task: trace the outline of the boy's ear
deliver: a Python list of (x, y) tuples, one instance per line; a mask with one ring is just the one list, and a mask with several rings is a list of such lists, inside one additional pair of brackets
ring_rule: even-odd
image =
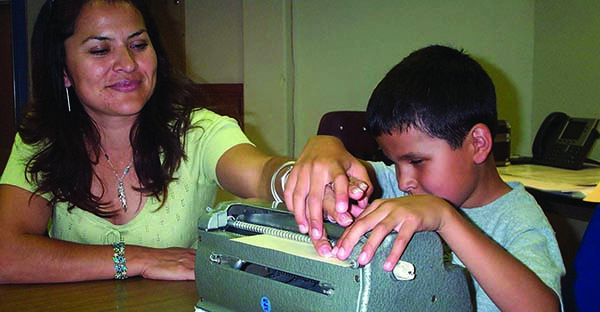
[(66, 71), (66, 69), (63, 69), (63, 76), (65, 88), (66, 86), (67, 88), (72, 86), (71, 80), (70, 79)]
[(478, 164), (482, 163), (487, 159), (490, 154), (492, 150), (493, 144), (493, 138), (491, 137), (491, 133), (489, 129), (486, 125), (480, 123), (473, 126), (469, 134), (472, 138), (473, 150), (473, 161)]

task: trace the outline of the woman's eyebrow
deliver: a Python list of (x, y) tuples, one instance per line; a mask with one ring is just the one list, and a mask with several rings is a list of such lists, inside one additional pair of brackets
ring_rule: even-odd
[(144, 29), (141, 29), (133, 33), (129, 36), (128, 35), (128, 39), (130, 39), (141, 35), (145, 33), (146, 33), (148, 32)]
[(83, 40), (82, 40), (81, 44), (83, 44), (87, 42), (92, 40), (103, 41), (109, 41), (114, 40), (109, 37), (97, 35), (93, 35), (88, 37), (87, 37)]
[[(91, 40), (104, 41), (110, 41), (114, 40), (113, 38), (105, 36), (99, 35), (91, 35), (93, 36), (86, 37), (82, 42), (82, 44), (86, 42)], [(134, 32), (130, 35), (129, 35), (127, 39), (129, 39), (137, 37), (143, 34), (148, 32), (144, 29), (142, 29), (135, 32)]]

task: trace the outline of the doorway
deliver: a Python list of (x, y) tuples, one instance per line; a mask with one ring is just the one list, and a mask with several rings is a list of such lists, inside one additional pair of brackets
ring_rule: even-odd
[(10, 154), (15, 134), (15, 120), (13, 72), (12, 38), (11, 13), (10, 2), (0, 1), (0, 69), (0, 103), (0, 167), (3, 170)]

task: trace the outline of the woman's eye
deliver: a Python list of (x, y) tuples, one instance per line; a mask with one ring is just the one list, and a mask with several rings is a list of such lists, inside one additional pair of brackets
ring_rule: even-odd
[(412, 165), (418, 165), (422, 163), (424, 161), (420, 159), (416, 159), (418, 160), (410, 160), (409, 164), (410, 163)]
[(90, 54), (95, 55), (104, 55), (108, 53), (109, 51), (109, 49), (92, 49), (94, 50), (90, 50)]
[(133, 49), (142, 50), (144, 50), (148, 45), (148, 43), (142, 42), (136, 42), (131, 45)]

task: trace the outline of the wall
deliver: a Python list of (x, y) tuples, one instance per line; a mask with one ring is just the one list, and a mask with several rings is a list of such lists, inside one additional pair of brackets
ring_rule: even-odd
[[(553, 111), (563, 111), (575, 117), (589, 117), (600, 118), (600, 58), (598, 54), (600, 47), (600, 1), (536, 1), (535, 10), (535, 26), (534, 75), (533, 93), (534, 97), (532, 117), (531, 122), (536, 127), (540, 124), (546, 115)], [(597, 141), (595, 147), (592, 151), (590, 158), (600, 161), (600, 145)]]
[(186, 2), (186, 26), (188, 75), (197, 82), (224, 83), (244, 82), (245, 118), (245, 131), (254, 143), (264, 152), (286, 155), (291, 155), (294, 132), (291, 104), (293, 75), (289, 72), (291, 59), (289, 55), (291, 46), (290, 39), (290, 1), (197, 0)]
[[(534, 2), (513, 0), (502, 2), (465, 0), (449, 3), (445, 1), (410, 1), (380, 0), (373, 2), (354, 0), (333, 0), (273, 1), (237, 0), (242, 2), (243, 20), (243, 82), (245, 86), (246, 115), (248, 136), (263, 150), (294, 156), (298, 154), (309, 136), (315, 134), (320, 116), (327, 111), (341, 109), (360, 110), (365, 109), (370, 92), (391, 66), (413, 50), (434, 43), (448, 44), (465, 50), (479, 60), (490, 74), (497, 85), (499, 116), (513, 123), (513, 150), (524, 154), (529, 151), (531, 130), (532, 82), (534, 23)], [(228, 29), (219, 30), (219, 20), (233, 23), (230, 18), (239, 7), (231, 4), (236, 1), (200, 0), (187, 3), (188, 20), (211, 19), (212, 31), (220, 34), (219, 40), (227, 42), (236, 39)], [(204, 31), (188, 23), (187, 41), (190, 51), (208, 50)], [(199, 65), (188, 68), (192, 76), (199, 75), (209, 82), (222, 82), (216, 72), (208, 72)], [(220, 62), (220, 58), (200, 60), (201, 53), (193, 52), (194, 62), (207, 63)], [(210, 7), (217, 14), (208, 14), (201, 9)], [(221, 51), (227, 58), (232, 51)]]
[[(382, 0), (371, 2), (352, 0), (330, 0), (326, 2), (315, 0), (195, 0), (186, 2), (188, 74), (198, 82), (243, 82), (246, 86), (246, 106), (249, 136), (266, 151), (296, 156), (308, 136), (315, 132), (319, 117), (325, 111), (339, 109), (363, 109), (372, 89), (387, 70), (412, 50), (431, 43), (451, 44), (463, 48), (484, 64), (497, 85), (499, 115), (513, 124), (512, 152), (529, 154), (531, 142), (540, 123), (549, 112), (560, 109), (574, 116), (589, 116), (600, 117), (599, 92), (594, 84), (600, 76), (600, 60), (595, 53), (600, 47), (599, 19), (600, 3), (595, 1), (560, 2), (511, 0), (502, 2), (465, 0), (448, 3), (439, 0), (426, 2)], [(31, 26), (43, 0), (28, 0)], [(590, 157), (600, 160), (600, 147), (597, 143)]]
[(195, 81), (201, 83), (208, 82), (231, 83), (238, 83), (243, 81), (243, 34), (242, 1), (238, 0), (216, 0), (208, 1), (202, 0), (200, 1), (188, 1), (184, 3), (186, 10), (186, 26), (187, 74)]
[[(443, 1), (393, 1), (379, 0), (375, 2), (330, 0), (276, 1), (231, 0), (222, 6), (231, 7), (230, 1), (243, 3), (244, 19), (243, 32), (244, 36), (243, 67), (281, 77), (280, 83), (265, 83), (259, 75), (245, 71), (239, 82), (254, 86), (251, 92), (260, 93), (259, 97), (247, 96), (246, 105), (254, 115), (267, 117), (254, 124), (260, 130), (252, 131), (251, 138), (258, 139), (265, 148), (296, 155), (308, 136), (314, 133), (320, 115), (325, 111), (337, 109), (363, 109), (373, 87), (389, 68), (412, 50), (431, 43), (451, 44), (463, 48), (481, 62), (493, 78), (497, 87), (499, 116), (512, 122), (513, 130), (512, 152), (528, 155), (534, 135), (544, 117), (551, 111), (560, 110), (575, 116), (600, 116), (599, 96), (594, 84), (600, 74), (600, 60), (595, 54), (600, 45), (599, 18), (600, 2), (588, 1), (569, 2), (527, 1), (485, 2), (464, 0), (447, 3)], [(291, 44), (290, 62), (264, 62), (264, 52), (284, 46), (287, 40)], [(252, 29), (251, 19), (262, 21), (284, 20), (271, 30), (281, 33), (278, 40), (264, 39), (262, 29)], [(269, 108), (282, 105), (295, 108), (280, 120)], [(283, 10), (263, 10), (264, 7), (285, 5), (290, 5), (290, 13)], [(590, 157), (600, 160), (600, 148), (597, 143)], [(209, 14), (211, 19), (228, 19), (229, 15)], [(287, 118), (292, 118), (285, 131), (279, 127)], [(199, 0), (215, 5), (220, 7), (218, 0)], [(190, 16), (208, 15), (191, 9)], [(218, 82), (218, 76), (214, 75), (206, 80)], [(282, 137), (291, 139), (291, 149)], [(226, 36), (219, 36), (220, 40), (231, 40)], [(284, 28), (287, 18), (291, 28)], [(191, 33), (188, 41), (196, 41)], [(197, 60), (210, 63), (215, 60)]]
[[(540, 8), (534, 6), (534, 1), (511, 0), (502, 2), (466, 0), (455, 1), (450, 4), (440, 0), (426, 2), (385, 0), (370, 2), (355, 0), (330, 0), (326, 2), (315, 0), (292, 1), (288, 0), (196, 0), (186, 2), (186, 40), (188, 75), (197, 82), (243, 82), (245, 86), (246, 131), (251, 139), (262, 149), (268, 152), (296, 156), (309, 136), (315, 133), (320, 116), (326, 111), (341, 109), (364, 109), (371, 91), (387, 70), (412, 50), (433, 43), (449, 44), (464, 49), (481, 62), (492, 77), (497, 87), (499, 117), (510, 121), (513, 126), (512, 151), (527, 154), (537, 125), (532, 123), (533, 99), (534, 8), (539, 15)], [(43, 0), (28, 0), (30, 7), (36, 13)]]
[(522, 127), (520, 118), (528, 116), (531, 105), (531, 93), (533, 54), (533, 2), (517, 0), (507, 1), (408, 1), (382, 0), (371, 2), (358, 0), (342, 1), (331, 1), (305, 0), (294, 2), (294, 44), (296, 92), (295, 102), (297, 134), (295, 152), (299, 151), (308, 136), (315, 133), (319, 118), (325, 111), (339, 109), (364, 109), (372, 90), (388, 70), (411, 51), (430, 44), (446, 44), (461, 48), (479, 60), (492, 77), (497, 86), (499, 116), (519, 126), (513, 129), (514, 136), (513, 147), (518, 150), (527, 145), (525, 134), (529, 133), (528, 127)]

